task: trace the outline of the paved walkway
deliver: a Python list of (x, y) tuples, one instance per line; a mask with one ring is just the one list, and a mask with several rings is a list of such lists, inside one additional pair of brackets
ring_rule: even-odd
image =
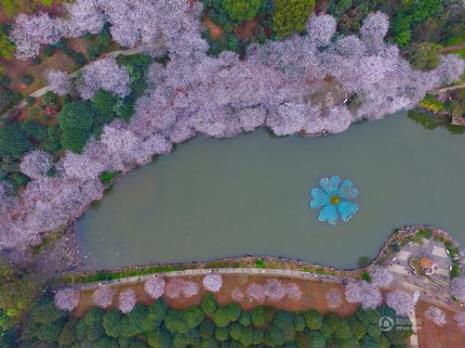
[(76, 285), (76, 288), (82, 290), (87, 290), (96, 288), (101, 285), (115, 285), (139, 283), (157, 276), (164, 277), (199, 276), (201, 276), (213, 273), (228, 275), (257, 275), (281, 277), (285, 277), (293, 279), (310, 280), (324, 280), (328, 282), (341, 283), (343, 278), (338, 276), (324, 275), (302, 271), (279, 269), (268, 269), (246, 268), (221, 268), (219, 269), (197, 269), (177, 271), (165, 272), (145, 275), (128, 277), (114, 280), (97, 282), (86, 284), (82, 284)]

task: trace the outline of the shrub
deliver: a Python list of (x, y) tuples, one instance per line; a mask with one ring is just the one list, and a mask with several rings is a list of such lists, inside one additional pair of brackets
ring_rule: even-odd
[(429, 111), (434, 112), (439, 112), (443, 110), (444, 110), (444, 104), (433, 95), (429, 94), (427, 94), (419, 103), (422, 107)]
[(357, 263), (360, 268), (367, 267), (370, 263), (370, 258), (366, 256), (363, 256), (358, 258)]
[(47, 91), (41, 98), (42, 104), (45, 105), (56, 105), (58, 101), (58, 97), (55, 93), (51, 91)]
[(33, 76), (29, 75), (24, 75), (21, 80), (24, 84), (28, 85), (32, 84), (32, 83), (34, 80)]
[(315, 0), (275, 0), (275, 11), (273, 17), (273, 31), (280, 37), (285, 37), (295, 33), (299, 33), (304, 31), (308, 18), (313, 10), (315, 5)]

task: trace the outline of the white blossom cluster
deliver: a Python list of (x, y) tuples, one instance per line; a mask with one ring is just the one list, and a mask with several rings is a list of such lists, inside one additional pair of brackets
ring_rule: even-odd
[(64, 72), (59, 70), (51, 69), (46, 72), (46, 77), (48, 85), (53, 92), (58, 95), (63, 96), (69, 93), (72, 87), (72, 82), (69, 76)]
[(387, 269), (383, 267), (377, 266), (370, 272), (370, 275), (373, 283), (379, 287), (382, 288), (387, 288), (393, 282), (394, 278), (391, 272)]
[[(124, 47), (133, 47), (139, 43), (153, 47), (162, 45), (168, 49), (189, 52), (193, 49), (205, 50), (207, 46), (206, 42), (202, 40), (198, 29), (200, 22), (196, 20), (200, 15), (203, 6), (198, 2), (190, 6), (187, 1), (178, 0), (77, 0), (70, 4), (66, 5), (67, 14), (66, 18), (53, 18), (42, 12), (32, 15), (21, 14), (16, 19), (11, 38), (17, 47), (16, 57), (20, 59), (32, 58), (39, 55), (40, 45), (53, 44), (63, 37), (79, 37), (87, 33), (96, 34), (103, 29), (105, 22), (110, 23), (110, 31), (114, 41)], [(187, 9), (189, 15), (185, 16)]]
[(153, 299), (157, 299), (163, 296), (165, 288), (166, 283), (164, 279), (161, 277), (153, 277), (153, 278), (146, 280), (144, 284), (144, 289), (147, 294)]
[(444, 311), (439, 308), (434, 306), (430, 306), (425, 312), (425, 317), (433, 322), (437, 325), (443, 327), (446, 323), (446, 317)]
[(62, 310), (71, 311), (72, 311), (78, 306), (80, 299), (79, 291), (76, 290), (71, 288), (62, 288), (64, 289), (60, 289), (55, 293), (54, 300), (56, 307)]
[(95, 305), (99, 307), (104, 309), (109, 307), (112, 303), (114, 295), (114, 289), (108, 286), (104, 285), (99, 287), (93, 292), (92, 296), (92, 300)]
[(386, 303), (388, 306), (395, 310), (398, 315), (408, 315), (414, 312), (415, 303), (412, 296), (406, 292), (402, 290), (397, 290), (387, 294)]
[(255, 283), (249, 284), (244, 294), (243, 295), (234, 289), (231, 297), (246, 298), (251, 302), (255, 302), (262, 303), (268, 300), (272, 302), (277, 302), (282, 300), (285, 298), (292, 300), (299, 300), (302, 295), (302, 291), (296, 283), (292, 282), (287, 283), (277, 279), (267, 279), (263, 284)]
[(165, 295), (169, 298), (173, 299), (182, 298), (189, 298), (194, 296), (199, 293), (199, 287), (197, 283), (193, 281), (181, 279), (182, 278), (175, 278), (170, 280), (166, 283), (165, 290)]
[(342, 293), (339, 289), (335, 288), (332, 288), (327, 291), (325, 296), (326, 298), (326, 302), (329, 308), (334, 309), (335, 309), (341, 306), (343, 301)]
[[(149, 90), (136, 102), (136, 111), (129, 124), (118, 120), (106, 125), (99, 140), (92, 140), (80, 155), (68, 153), (55, 165), (59, 172), (53, 177), (42, 177), (45, 166), (37, 162), (41, 157), (36, 154), (24, 160), (24, 172), (33, 179), (16, 199), (0, 188), (0, 247), (22, 247), (39, 242), (41, 234), (65, 225), (79, 217), (93, 201), (101, 199), (104, 189), (98, 178), (101, 171), (127, 171), (150, 162), (154, 155), (168, 154), (174, 145), (200, 134), (220, 138), (229, 137), (264, 126), (270, 127), (275, 134), (283, 136), (302, 132), (311, 135), (342, 132), (354, 122), (363, 119), (377, 119), (405, 108), (413, 108), (428, 90), (453, 81), (463, 72), (465, 62), (454, 56), (445, 56), (436, 70), (429, 72), (414, 71), (400, 55), (397, 47), (383, 42), (388, 24), (388, 18), (380, 12), (369, 15), (362, 26), (360, 37), (352, 36), (334, 38), (335, 20), (328, 15), (314, 16), (309, 19), (307, 36), (294, 36), (284, 41), (250, 46), (246, 60), (240, 60), (237, 54), (228, 51), (215, 58), (207, 55), (207, 43), (202, 39), (200, 22), (201, 4), (197, 2), (192, 6), (185, 0), (76, 0), (68, 9), (67, 19), (51, 19), (48, 15), (18, 16), (12, 36), (18, 47), (19, 57), (36, 55), (40, 45), (55, 42), (61, 35), (78, 36), (87, 32), (96, 33), (108, 20), (114, 40), (125, 46), (133, 46), (140, 42), (150, 47), (157, 45), (165, 47), (170, 59), (165, 67), (155, 62), (149, 69)], [(112, 59), (104, 59), (93, 63), (84, 69), (82, 81), (78, 88), (84, 98), (90, 98), (97, 89), (102, 88), (123, 96), (128, 93), (129, 77)], [(65, 91), (66, 80), (56, 73), (51, 82), (59, 90)]]
[(465, 276), (453, 278), (450, 284), (451, 290), (451, 294), (461, 302), (465, 302)]
[(360, 304), (364, 308), (369, 308), (374, 309), (381, 305), (383, 298), (381, 293), (379, 289), (375, 284), (369, 283), (365, 281), (350, 281), (346, 287), (345, 291), (345, 295), (347, 302)]
[(203, 287), (208, 291), (216, 293), (216, 292), (220, 291), (223, 285), (223, 280), (221, 275), (220, 274), (212, 273), (213, 274), (209, 274), (204, 277), (202, 283), (203, 283)]
[(119, 298), (118, 307), (121, 312), (126, 314), (132, 311), (136, 303), (136, 295), (133, 289), (130, 288), (123, 291), (119, 294)]
[(111, 92), (121, 97), (127, 96), (130, 92), (129, 85), (130, 79), (127, 71), (119, 66), (114, 58), (105, 58), (96, 61), (88, 65), (83, 69), (82, 76), (78, 89), (81, 96), (84, 100), (92, 98), (95, 93), (96, 92), (101, 89)]

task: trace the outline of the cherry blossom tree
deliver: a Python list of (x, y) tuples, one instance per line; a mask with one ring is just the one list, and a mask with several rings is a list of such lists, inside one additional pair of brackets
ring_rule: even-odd
[(68, 94), (72, 87), (72, 82), (69, 76), (64, 72), (59, 70), (51, 69), (46, 71), (46, 76), (47, 82), (52, 91), (56, 94), (62, 96)]
[(315, 42), (317, 46), (324, 46), (329, 44), (331, 39), (336, 32), (336, 20), (332, 16), (328, 15), (320, 15), (316, 16), (310, 16), (307, 27), (308, 33), (310, 38)]
[(465, 302), (465, 277), (459, 277), (452, 279), (452, 280), (450, 284), (451, 294), (456, 298), (462, 302)]
[(377, 51), (382, 47), (384, 38), (386, 36), (389, 26), (389, 21), (387, 15), (379, 11), (374, 13), (369, 14), (364, 21), (360, 30), (360, 34), (362, 39), (366, 44), (368, 48)]
[(144, 289), (147, 294), (153, 299), (157, 299), (163, 296), (165, 289), (166, 282), (165, 282), (164, 278), (160, 277), (154, 277), (145, 281), (144, 285)]
[(430, 306), (425, 312), (425, 317), (433, 322), (437, 325), (443, 327), (446, 323), (446, 318), (445, 314), (441, 309), (434, 306)]
[(387, 288), (391, 284), (394, 279), (394, 278), (391, 272), (385, 268), (383, 267), (377, 266), (373, 268), (373, 269), (370, 273), (370, 275), (374, 284), (381, 288)]
[(83, 180), (90, 179), (94, 179), (98, 178), (101, 173), (105, 169), (104, 165), (95, 159), (85, 154), (81, 155), (77, 155), (67, 150), (65, 157), (60, 161), (59, 167), (63, 169), (63, 174), (70, 178), (74, 178)]
[(192, 281), (185, 281), (183, 291), (183, 295), (187, 298), (189, 298), (195, 296), (199, 293), (199, 287), (196, 282)]
[(174, 278), (169, 280), (166, 284), (165, 289), (165, 295), (169, 298), (174, 299), (178, 298), (182, 296), (184, 286), (184, 282), (182, 279), (178, 278)]
[(264, 283), (266, 297), (272, 301), (277, 302), (281, 300), (285, 297), (287, 293), (287, 289), (285, 284), (281, 281), (277, 279), (269, 279)]
[(21, 161), (20, 168), (22, 173), (23, 173), (32, 179), (39, 179), (47, 175), (47, 173), (53, 164), (53, 160), (51, 155), (44, 151), (39, 150), (35, 150), (26, 154)]
[(60, 289), (55, 293), (54, 300), (56, 307), (62, 310), (69, 311), (73, 311), (78, 305), (80, 300), (80, 296), (79, 291), (76, 290), (71, 288), (62, 288), (64, 289)]
[(370, 308), (374, 309), (378, 307), (382, 302), (382, 296), (377, 286), (374, 285), (365, 281), (350, 281), (345, 290), (345, 295), (347, 302), (352, 303), (358, 303), (364, 308)]
[(223, 280), (221, 275), (216, 273), (211, 273), (213, 274), (209, 274), (204, 277), (202, 282), (205, 289), (211, 292), (219, 292), (223, 285)]
[(231, 295), (231, 297), (234, 301), (239, 302), (243, 301), (245, 296), (244, 292), (240, 289), (240, 288), (236, 287), (232, 290)]
[[(12, 210), (13, 206), (14, 208), (17, 203), (17, 199), (14, 195), (12, 186), (9, 182), (2, 180), (0, 182), (0, 215), (3, 216), (8, 216), (8, 212)], [(7, 223), (7, 219), (0, 219), (6, 226)], [(0, 221), (0, 228), (3, 225)]]
[(250, 302), (251, 301), (255, 301), (259, 303), (263, 303), (266, 297), (265, 287), (263, 285), (256, 283), (252, 283), (250, 284), (249, 284), (246, 290), (246, 294)]
[(340, 307), (343, 301), (342, 294), (340, 290), (335, 288), (332, 288), (327, 291), (325, 296), (328, 307), (332, 309), (336, 309), (336, 308)]
[(92, 34), (98, 34), (103, 28), (105, 20), (104, 14), (99, 6), (99, 0), (78, 0), (70, 4), (66, 4), (65, 6), (68, 12), (68, 16), (69, 20), (64, 22), (63, 25), (66, 36), (71, 37), (79, 37), (88, 32)]
[(105, 285), (101, 286), (100, 286), (93, 292), (92, 296), (92, 300), (94, 304), (101, 308), (108, 308), (112, 303), (114, 294), (114, 290), (110, 287)]
[(414, 312), (415, 304), (412, 297), (406, 292), (402, 290), (397, 290), (387, 294), (386, 300), (386, 304), (390, 307), (395, 310), (398, 315), (407, 315)]
[(130, 92), (129, 86), (130, 80), (127, 70), (119, 66), (114, 58), (105, 58), (96, 61), (88, 65), (83, 69), (82, 76), (79, 82), (78, 87), (80, 94), (83, 99), (89, 99), (100, 89), (102, 89), (113, 93), (121, 97), (127, 96)]
[(56, 43), (61, 37), (61, 31), (56, 21), (47, 14), (39, 11), (37, 14), (31, 15), (20, 14), (16, 18), (14, 26), (12, 31), (10, 37), (16, 46), (16, 57), (23, 60), (29, 58), (31, 58), (39, 54), (40, 48), (41, 45), (52, 44)]
[(165, 287), (165, 295), (169, 298), (174, 299), (184, 297), (189, 298), (194, 296), (198, 294), (199, 290), (197, 283), (193, 281), (189, 281), (178, 278), (175, 278), (168, 281)]
[(464, 331), (465, 331), (465, 312), (459, 312), (454, 315), (454, 319), (457, 325)]
[(301, 299), (302, 295), (302, 291), (298, 284), (297, 284), (293, 282), (289, 282), (286, 286), (287, 297), (292, 300), (296, 300), (297, 301)]
[(119, 298), (118, 307), (120, 311), (126, 314), (132, 311), (136, 303), (136, 297), (135, 293), (133, 289), (130, 288), (123, 291), (119, 294)]

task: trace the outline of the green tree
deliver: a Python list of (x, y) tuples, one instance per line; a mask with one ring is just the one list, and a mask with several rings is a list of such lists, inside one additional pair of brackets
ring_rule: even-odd
[(323, 322), (323, 318), (322, 315), (316, 310), (312, 309), (305, 312), (304, 313), (304, 317), (307, 327), (311, 330), (320, 330), (322, 327)]
[(62, 131), (61, 142), (63, 147), (79, 154), (83, 149), (94, 130), (94, 119), (96, 118), (96, 114), (90, 103), (79, 101), (65, 104), (58, 116), (59, 125)]
[(265, 311), (264, 307), (260, 306), (256, 306), (258, 307), (254, 307), (251, 312), (251, 316), (252, 322), (255, 327), (260, 327), (266, 324), (266, 318)]
[(295, 33), (299, 33), (304, 31), (306, 26), (307, 21), (315, 6), (315, 0), (275, 0), (275, 11), (273, 17), (273, 30), (280, 38), (285, 37)]
[(192, 329), (197, 327), (203, 322), (205, 318), (204, 315), (199, 306), (191, 306), (183, 312), (184, 319), (188, 327)]
[(42, 284), (39, 278), (35, 275), (15, 268), (8, 262), (0, 258), (0, 308), (3, 318), (0, 322), (3, 327), (0, 327), (0, 329), (7, 329), (11, 328), (13, 324), (17, 322), (22, 315), (30, 309), (40, 291)]
[(319, 333), (315, 335), (314, 335), (311, 342), (311, 347), (314, 348), (325, 348), (326, 346), (326, 340), (324, 336)]
[(92, 98), (92, 102), (95, 109), (100, 115), (100, 119), (102, 124), (111, 122), (111, 120), (115, 117), (114, 108), (118, 101), (118, 99), (115, 95), (110, 92), (103, 90), (98, 90)]
[(10, 41), (8, 36), (4, 31), (3, 29), (0, 29), (0, 56), (7, 59), (11, 58), (14, 55), (15, 51), (15, 45)]
[(226, 12), (230, 17), (233, 21), (240, 22), (252, 19), (256, 17), (262, 5), (262, 0), (223, 0), (223, 6)]
[(156, 348), (160, 348), (171, 347), (172, 339), (170, 332), (165, 329), (161, 328), (163, 329), (156, 329), (152, 331), (148, 334), (148, 343), (151, 347)]
[(76, 337), (81, 341), (95, 342), (105, 334), (105, 332), (102, 324), (103, 318), (103, 311), (98, 308), (92, 308), (76, 326)]
[(208, 293), (202, 300), (201, 304), (201, 308), (205, 315), (210, 316), (212, 316), (218, 307), (218, 304), (216, 300), (214, 295), (212, 293)]
[(21, 127), (24, 132), (25, 132), (29, 139), (31, 139), (36, 142), (40, 142), (44, 141), (47, 137), (48, 133), (47, 130), (47, 126), (45, 126), (35, 121), (31, 120), (27, 120), (23, 122), (21, 122)]
[(217, 341), (223, 342), (227, 341), (229, 337), (229, 328), (225, 327), (217, 327), (215, 331), (215, 337)]
[(30, 150), (32, 147), (32, 145), (28, 138), (26, 133), (22, 130), (19, 124), (15, 123), (15, 124), (8, 125), (0, 128), (0, 156), (11, 156), (17, 158), (21, 158), (23, 154)]
[(415, 45), (411, 48), (410, 61), (414, 68), (421, 70), (432, 70), (436, 68), (439, 64), (440, 60), (441, 46), (434, 43), (424, 42)]
[(296, 333), (295, 328), (293, 324), (293, 317), (291, 313), (283, 311), (277, 311), (273, 324), (269, 331), (269, 337), (271, 341), (276, 345), (283, 345), (286, 343), (294, 341)]
[(184, 320), (183, 313), (180, 311), (170, 309), (167, 313), (164, 323), (167, 330), (174, 334), (178, 333), (183, 334), (187, 333), (189, 331), (189, 327), (185, 321)]
[(143, 331), (149, 332), (155, 329), (158, 329), (163, 322), (167, 312), (167, 308), (163, 300), (159, 299), (151, 305), (148, 308), (147, 316), (145, 318), (142, 324)]
[(119, 337), (121, 333), (121, 326), (122, 316), (119, 311), (114, 309), (109, 309), (111, 310), (106, 311), (103, 317), (103, 327), (107, 336), (114, 337)]
[(77, 340), (75, 334), (76, 327), (78, 320), (76, 319), (70, 319), (70, 320), (66, 322), (60, 335), (58, 339), (58, 343), (60, 347), (66, 346), (71, 347), (75, 342), (76, 344)]
[(210, 320), (205, 320), (200, 324), (199, 329), (199, 333), (201, 338), (206, 339), (214, 336), (215, 332), (215, 324)]

